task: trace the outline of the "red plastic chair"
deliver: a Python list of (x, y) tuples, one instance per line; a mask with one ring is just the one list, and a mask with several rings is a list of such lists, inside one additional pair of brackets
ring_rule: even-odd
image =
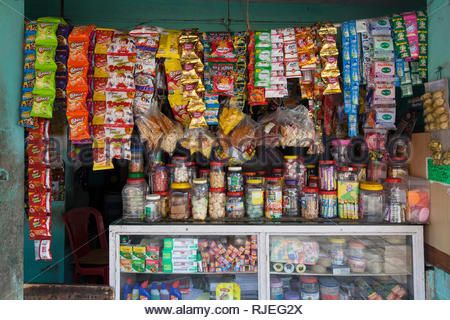
[[(88, 207), (76, 208), (70, 210), (63, 215), (65, 226), (68, 233), (71, 249), (74, 256), (75, 267), (74, 274), (74, 279), (77, 284), (80, 280), (80, 276), (97, 276), (101, 277), (105, 285), (109, 284), (108, 246), (102, 216), (100, 212), (94, 208)], [(97, 236), (93, 238), (89, 238), (89, 233), (88, 231), (90, 216), (94, 217), (97, 230)], [(94, 249), (90, 247), (90, 242), (99, 241), (100, 248)]]

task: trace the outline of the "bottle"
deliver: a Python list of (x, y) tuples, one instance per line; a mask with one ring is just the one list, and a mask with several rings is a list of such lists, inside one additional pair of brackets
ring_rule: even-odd
[(170, 294), (168, 290), (167, 289), (166, 283), (162, 283), (161, 289), (160, 292), (160, 300), (170, 300)]
[(158, 289), (157, 285), (156, 283), (152, 283), (151, 288), (150, 294), (151, 296), (151, 300), (159, 300), (161, 299), (159, 290)]
[(132, 300), (139, 300), (139, 297), (140, 287), (139, 283), (135, 283), (135, 284), (132, 290)]
[(133, 280), (130, 278), (128, 278), (127, 281), (123, 287), (122, 292), (122, 300), (132, 300), (133, 296)]
[(139, 300), (151, 300), (151, 296), (148, 290), (148, 280), (142, 282), (139, 289)]
[(182, 295), (178, 288), (179, 286), (179, 281), (175, 281), (172, 285), (170, 289), (170, 300), (182, 300)]

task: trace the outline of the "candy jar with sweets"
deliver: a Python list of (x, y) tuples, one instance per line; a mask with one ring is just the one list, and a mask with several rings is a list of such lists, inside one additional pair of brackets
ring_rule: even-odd
[(266, 197), (265, 214), (266, 218), (271, 219), (279, 219), (282, 215), (282, 206), (283, 202), (282, 193), (281, 178), (275, 177), (266, 177)]
[(197, 167), (195, 162), (187, 162), (186, 164), (188, 171), (188, 181), (191, 185), (193, 183), (193, 179), (197, 178)]
[(197, 178), (193, 180), (192, 197), (192, 216), (194, 220), (202, 220), (202, 221), (206, 220), (208, 209), (208, 189), (207, 180), (204, 178)]
[(201, 168), (203, 169), (199, 169), (199, 176), (197, 177), (202, 178), (208, 179), (207, 180), (209, 186), (210, 169), (208, 168)]
[(298, 157), (294, 155), (285, 155), (284, 158), (284, 176), (285, 180), (295, 180), (297, 179), (298, 171), (298, 164), (297, 159)]
[(163, 191), (165, 192), (158, 192), (156, 193), (160, 195), (160, 211), (162, 218), (165, 218), (169, 216), (170, 209), (169, 200), (169, 192), (167, 191)]
[(367, 179), (367, 164), (361, 163), (352, 163), (350, 166), (350, 167), (355, 169), (358, 179), (358, 181), (366, 181)]
[(337, 192), (335, 191), (329, 191), (323, 190), (319, 192), (320, 200), (320, 216), (323, 218), (336, 218), (338, 214), (337, 213)]
[(329, 191), (336, 190), (337, 186), (336, 179), (336, 162), (333, 160), (323, 160), (319, 161), (319, 171), (320, 189)]
[(308, 182), (310, 176), (318, 176), (318, 174), (316, 164), (307, 164), (305, 165)]
[(336, 139), (331, 142), (332, 147), (331, 152), (333, 158), (337, 163), (340, 166), (345, 166), (349, 164), (348, 148), (351, 140), (349, 139)]
[(166, 166), (162, 165), (156, 165), (152, 167), (151, 176), (152, 188), (152, 192), (156, 193), (160, 192), (164, 192), (169, 190), (169, 174)]
[(247, 180), (246, 191), (246, 213), (248, 217), (254, 219), (263, 217), (264, 213), (264, 187), (262, 183), (261, 179), (256, 179), (255, 178)]
[(406, 161), (406, 159), (397, 157), (393, 157), (389, 165), (388, 170), (388, 177), (405, 179), (409, 175), (408, 164)]
[(408, 194), (407, 198), (408, 202), (406, 218), (408, 222), (415, 223), (428, 223), (430, 216), (430, 182), (426, 179), (418, 178), (409, 176), (407, 180), (408, 184)]
[(187, 157), (178, 156), (172, 158), (172, 161), (175, 166), (174, 169), (174, 182), (179, 183), (189, 183), (189, 174), (187, 165), (186, 161)]
[(244, 218), (245, 214), (244, 197), (244, 192), (228, 192), (227, 195), (226, 212), (227, 218), (237, 219)]
[(400, 178), (387, 178), (384, 183), (385, 197), (386, 201), (385, 212), (385, 220), (391, 223), (403, 223), (406, 221), (407, 199), (407, 189), (405, 185)]
[(160, 204), (160, 195), (158, 194), (151, 194), (146, 196), (145, 207), (144, 214), (145, 212), (145, 221), (149, 223), (155, 222), (161, 219)]
[(226, 207), (225, 209), (226, 203), (225, 188), (210, 188), (209, 193), (209, 217), (213, 220), (219, 220), (224, 218), (226, 214)]
[(220, 162), (211, 162), (210, 165), (210, 187), (213, 188), (225, 188), (225, 176), (224, 163)]
[(387, 176), (387, 165), (385, 162), (376, 160), (372, 160), (369, 162), (368, 171), (368, 179), (369, 181), (382, 182)]
[(298, 202), (298, 194), (297, 181), (295, 180), (287, 180), (286, 179), (285, 184), (283, 191), (283, 215), (286, 216), (290, 217), (294, 217), (299, 215)]
[(234, 166), (236, 167), (228, 167), (227, 178), (227, 188), (228, 192), (243, 192), (244, 190), (244, 185), (242, 171), (242, 167)]
[(138, 220), (142, 221), (144, 217), (145, 196), (147, 192), (147, 185), (143, 177), (139, 177), (135, 178), (128, 178), (126, 184), (122, 190), (123, 214), (123, 218), (126, 220)]
[(363, 218), (370, 222), (382, 222), (384, 218), (384, 203), (385, 201), (384, 196), (383, 185), (379, 183), (370, 181), (360, 183), (360, 187), (359, 206), (360, 214), (359, 216), (362, 220)]
[(190, 218), (191, 214), (191, 186), (188, 182), (183, 183), (173, 182), (170, 195), (170, 218), (174, 220), (186, 220)]

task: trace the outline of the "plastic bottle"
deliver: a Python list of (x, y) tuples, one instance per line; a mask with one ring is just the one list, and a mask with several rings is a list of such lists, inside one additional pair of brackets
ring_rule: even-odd
[(160, 292), (160, 300), (170, 300), (170, 294), (168, 290), (167, 289), (166, 283), (162, 283), (161, 289)]
[(122, 292), (122, 300), (132, 300), (133, 296), (133, 280), (130, 278), (128, 278), (127, 281), (123, 287)]
[(148, 290), (148, 281), (145, 281), (141, 283), (139, 290), (139, 300), (151, 300), (152, 297), (151, 296)]
[(132, 291), (132, 300), (139, 300), (139, 297), (140, 287), (139, 283), (135, 283), (135, 284)]
[(172, 285), (169, 292), (170, 292), (170, 300), (182, 300), (182, 295), (179, 289), (178, 290), (179, 285), (179, 281), (175, 281)]
[(150, 294), (151, 296), (151, 300), (158, 300), (162, 299), (160, 297), (160, 293), (158, 289), (158, 287), (156, 283), (152, 283), (151, 288)]

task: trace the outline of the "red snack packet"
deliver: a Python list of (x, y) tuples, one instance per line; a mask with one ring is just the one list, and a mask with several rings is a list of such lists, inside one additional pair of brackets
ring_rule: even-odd
[(83, 140), (90, 139), (89, 126), (88, 120), (89, 114), (86, 112), (79, 112), (67, 115), (69, 125), (70, 129), (70, 141), (78, 141)]
[(114, 30), (110, 29), (98, 28), (95, 32), (95, 42), (96, 40), (95, 49), (95, 53), (98, 54), (106, 54), (108, 49), (108, 47), (112, 40), (113, 34), (114, 36)]
[(67, 95), (67, 115), (77, 113), (83, 112), (87, 112), (87, 106), (86, 101), (88, 93), (87, 91), (75, 91), (73, 92), (69, 92)]
[(70, 34), (68, 38), (69, 44), (69, 56), (67, 64), (69, 67), (80, 66), (89, 66), (88, 53), (89, 43), (91, 38), (91, 34), (94, 30), (96, 26), (90, 25), (85, 26), (75, 26)]
[(32, 184), (36, 186), (41, 188), (50, 189), (51, 187), (50, 177), (51, 173), (50, 169), (42, 165), (39, 165), (35, 166), (29, 166), (28, 169), (28, 182), (29, 186)]
[(32, 240), (47, 240), (51, 239), (51, 217), (49, 216), (30, 216), (28, 217), (29, 225), (29, 239)]
[(31, 140), (27, 145), (27, 152), (29, 164), (31, 166), (42, 164), (44, 164), (48, 165), (50, 162), (50, 156), (49, 151), (46, 144), (41, 140)]
[(34, 118), (34, 128), (29, 128), (27, 129), (28, 135), (27, 140), (45, 140), (49, 139), (49, 137), (50, 121), (46, 119), (40, 118)]
[(46, 190), (47, 189), (36, 189), (34, 190), (29, 190), (28, 194), (29, 198), (28, 197), (29, 207), (31, 208), (35, 208), (36, 212), (47, 212), (47, 213), (51, 212), (51, 192)]
[(106, 107), (106, 101), (94, 101), (93, 108), (93, 117), (92, 124), (95, 125), (103, 125), (105, 121)]

